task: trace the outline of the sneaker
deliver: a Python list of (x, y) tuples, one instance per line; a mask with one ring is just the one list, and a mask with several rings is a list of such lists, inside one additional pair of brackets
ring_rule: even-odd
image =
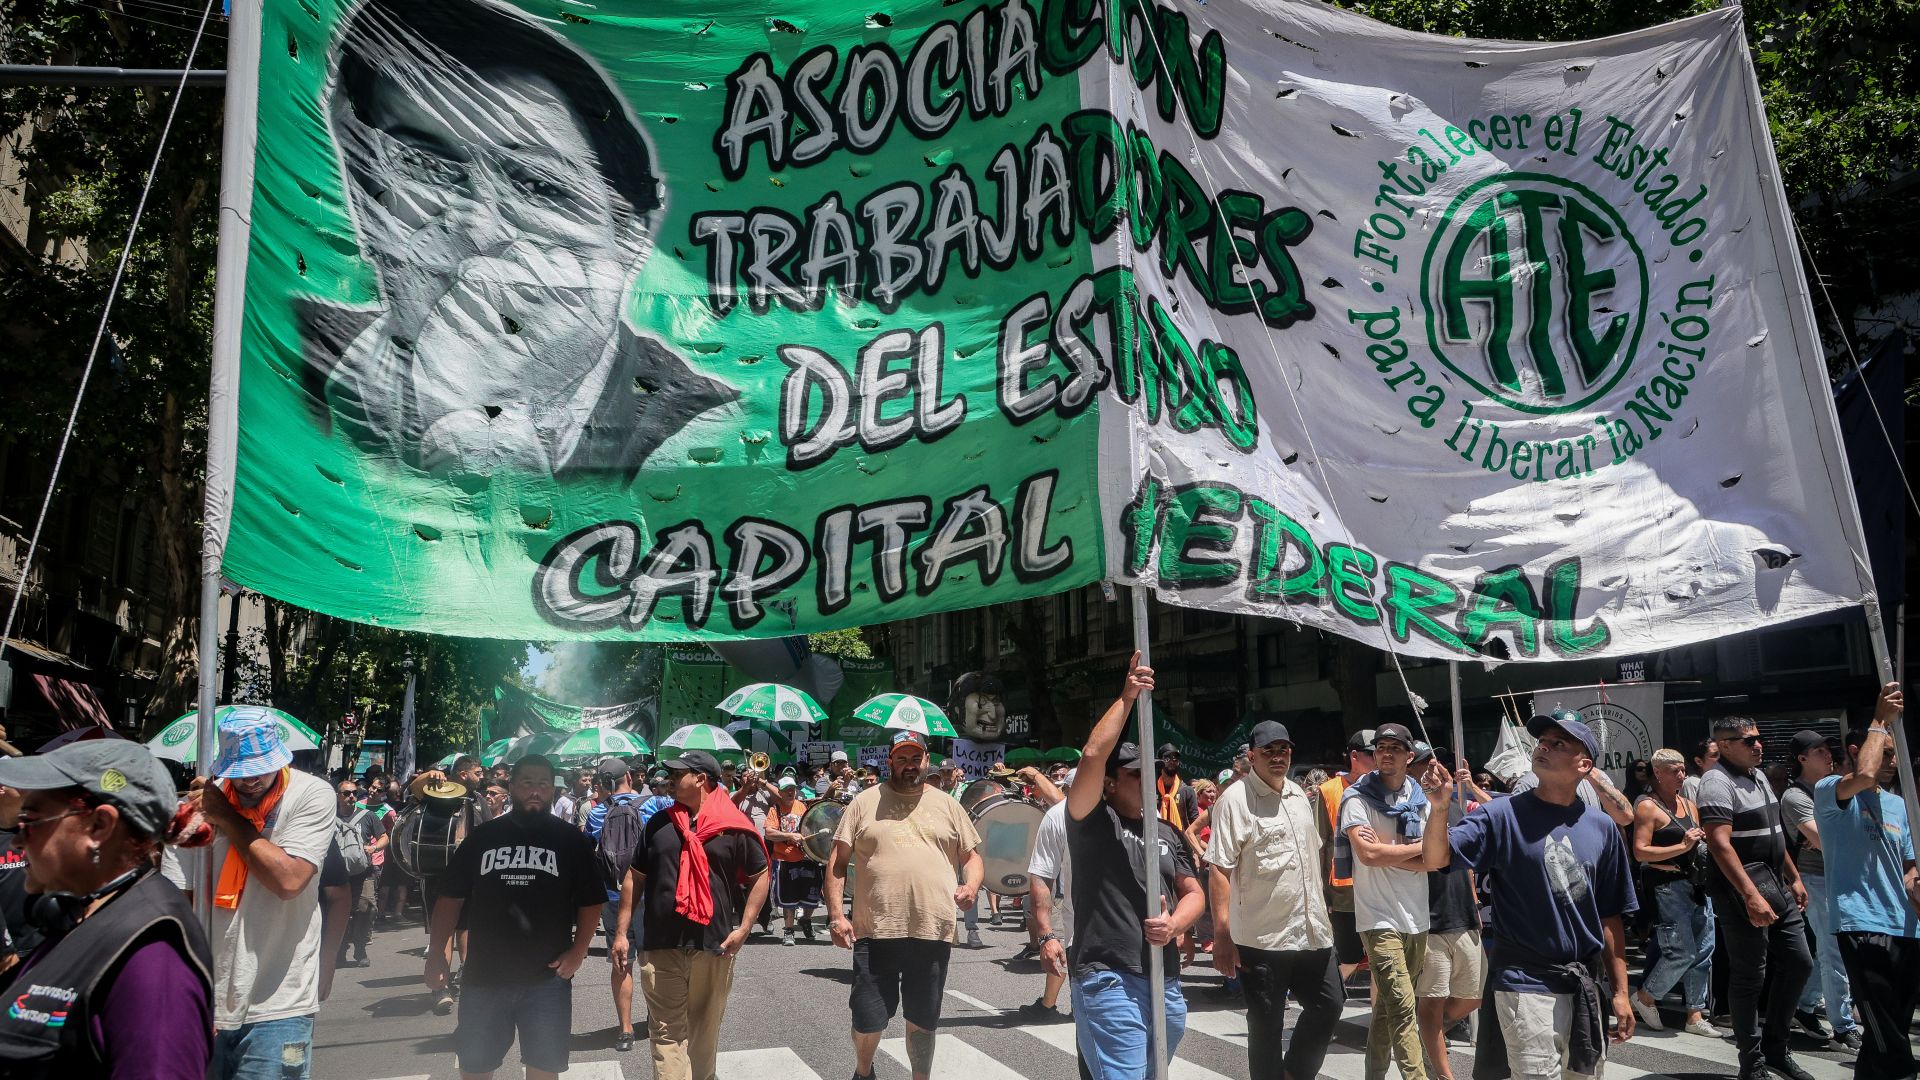
[(967, 947), (976, 949), (984, 947), (984, 943), (980, 935), (977, 931), (969, 931), (966, 945)]
[(1024, 1021), (1031, 1022), (1056, 1022), (1064, 1019), (1064, 1015), (1057, 1008), (1045, 1005), (1041, 999), (1020, 1006), (1017, 1011), (1018, 1016)]
[(1038, 952), (1032, 944), (1028, 943), (1021, 948), (1011, 959), (1016, 962), (1032, 960), (1038, 957)]
[(990, 912), (988, 921), (990, 926), (999, 926), (1001, 923), (1001, 914), (996, 910)]
[(1804, 1032), (1824, 1041), (1832, 1037), (1832, 1033), (1818, 1017), (1810, 1011), (1801, 1010), (1795, 1012), (1793, 1018), (1794, 1025)]
[(1861, 1050), (1864, 1042), (1858, 1030), (1851, 1030), (1843, 1033), (1836, 1033), (1832, 1038), (1828, 1049), (1837, 1052), (1858, 1054)]
[(356, 945), (354, 948), (354, 958), (355, 966), (368, 966), (369, 960), (365, 946)]
[(1664, 1031), (1665, 1028), (1656, 1003), (1648, 1003), (1637, 993), (1629, 993), (1629, 999), (1640, 1024), (1650, 1031)]
[(631, 1051), (634, 1044), (634, 1033), (630, 1030), (624, 1030), (617, 1033), (614, 1046), (615, 1050), (622, 1053)]
[(791, 930), (786, 930), (781, 935), (780, 942), (782, 946), (787, 947), (795, 946), (795, 939)]
[(1784, 1053), (1766, 1060), (1766, 1067), (1772, 1073), (1785, 1077), (1789, 1080), (1814, 1080), (1813, 1075), (1798, 1064), (1791, 1055)]
[(801, 931), (805, 938), (810, 941), (815, 940), (815, 932), (811, 915), (799, 919)]
[(1688, 1033), (1705, 1038), (1720, 1039), (1725, 1038), (1725, 1032), (1707, 1021), (1704, 1018), (1687, 1023), (1683, 1030)]
[(1469, 1046), (1473, 1045), (1473, 1040), (1470, 1025), (1467, 1019), (1464, 1018), (1446, 1030), (1445, 1036), (1448, 1044), (1453, 1045)]
[(437, 1015), (446, 1016), (452, 1013), (454, 1005), (454, 998), (451, 992), (447, 990), (442, 990), (436, 994), (433, 1005), (433, 1010)]

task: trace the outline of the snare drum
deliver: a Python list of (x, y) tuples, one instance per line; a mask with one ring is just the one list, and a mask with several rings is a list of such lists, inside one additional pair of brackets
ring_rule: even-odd
[(395, 826), (390, 847), (401, 869), (410, 876), (417, 879), (442, 875), (449, 866), (455, 852), (467, 834), (468, 816), (465, 812), (443, 813), (436, 807), (424, 804), (404, 811)]
[(1044, 813), (1041, 807), (1007, 791), (996, 791), (975, 802), (971, 808), (970, 815), (981, 838), (980, 852), (985, 866), (984, 889), (1004, 896), (1024, 896), (1030, 889), (1028, 869)]

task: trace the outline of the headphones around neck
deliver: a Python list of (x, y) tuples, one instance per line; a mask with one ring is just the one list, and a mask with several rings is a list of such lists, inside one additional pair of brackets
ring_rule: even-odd
[(128, 889), (147, 873), (151, 872), (150, 868), (143, 867), (130, 870), (90, 893), (79, 895), (68, 893), (47, 893), (31, 897), (25, 912), (26, 921), (49, 938), (63, 936), (73, 930), (86, 915), (89, 907), (96, 899)]

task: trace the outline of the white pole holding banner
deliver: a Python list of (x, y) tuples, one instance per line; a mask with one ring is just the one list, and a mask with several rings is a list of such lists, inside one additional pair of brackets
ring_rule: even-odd
[[(210, 770), (217, 751), (217, 726), (214, 721), (219, 675), (217, 624), (221, 569), (233, 502), (237, 436), (237, 399), (254, 172), (262, 0), (232, 0), (228, 31), (227, 76), (223, 120), (215, 292), (207, 430), (207, 449), (200, 598), (198, 768), (203, 775)], [(218, 868), (210, 856), (202, 859), (203, 879), (196, 884), (196, 910), (211, 933), (213, 890)]]
[[(1452, 708), (1453, 740), (1452, 750), (1456, 761), (1440, 763), (1451, 773), (1455, 769), (1457, 762), (1464, 759), (1464, 732), (1462, 696), (1458, 661), (1448, 661)], [(1464, 817), (1466, 806), (1466, 794), (1463, 787), (1456, 786), (1455, 818)]]
[[(1152, 694), (1148, 692), (1137, 697), (1142, 794), (1142, 853), (1145, 863), (1144, 876), (1147, 917), (1158, 916), (1163, 902), (1158, 862), (1157, 757), (1155, 746)], [(1166, 1050), (1167, 1023), (1164, 990), (1164, 948), (1149, 948), (1148, 988), (1153, 1020), (1150, 1041), (1154, 1080), (1166, 1080), (1168, 1065)], [(1136, 585), (1131, 588), (1134, 626), (1134, 642), (1142, 666), (1151, 667), (1149, 614), (1146, 587)]]

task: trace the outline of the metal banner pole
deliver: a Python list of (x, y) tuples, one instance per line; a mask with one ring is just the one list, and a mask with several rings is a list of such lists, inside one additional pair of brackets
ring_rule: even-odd
[[(1911, 754), (1905, 732), (1905, 723), (1903, 714), (1892, 722), (1891, 732), (1898, 776), (1908, 813), (1910, 828), (1920, 821), (1920, 792), (1916, 788)], [(1875, 652), (1876, 668), (1880, 675), (1876, 688), (1876, 701), (1879, 686), (1901, 678), (1902, 672), (1895, 667), (1877, 595), (1870, 591), (1865, 601), (1870, 637)]]
[[(1147, 692), (1136, 700), (1138, 719), (1142, 793), (1142, 848), (1147, 911), (1150, 917), (1159, 913), (1163, 903), (1158, 865), (1157, 756), (1155, 745), (1152, 694)], [(1167, 1080), (1168, 1062), (1166, 1052), (1167, 1023), (1164, 990), (1164, 948), (1149, 949), (1148, 984), (1152, 1010), (1151, 1048), (1154, 1080)], [(1134, 626), (1134, 641), (1142, 666), (1151, 667), (1149, 614), (1146, 588), (1136, 585), (1131, 588)]]
[[(219, 677), (217, 626), (221, 565), (232, 506), (237, 435), (237, 400), (257, 125), (258, 67), (261, 27), (261, 0), (233, 0), (228, 28), (227, 85), (223, 116), (218, 234), (209, 402), (200, 604), (198, 769), (204, 775), (216, 757), (217, 737), (214, 709)], [(195, 907), (210, 935), (213, 927), (213, 894), (217, 868), (208, 848), (195, 894)]]

